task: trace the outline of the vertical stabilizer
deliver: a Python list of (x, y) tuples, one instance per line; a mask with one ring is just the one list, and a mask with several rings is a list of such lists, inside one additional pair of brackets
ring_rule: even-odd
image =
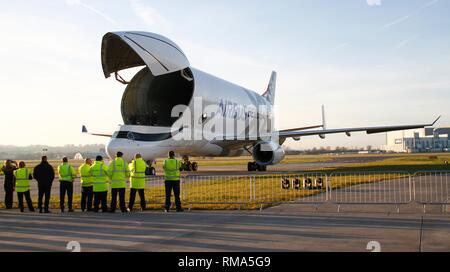
[(272, 105), (274, 105), (275, 99), (276, 89), (276, 85), (277, 73), (274, 71), (273, 70), (271, 77), (268, 87), (266, 91), (262, 96), (266, 98)]

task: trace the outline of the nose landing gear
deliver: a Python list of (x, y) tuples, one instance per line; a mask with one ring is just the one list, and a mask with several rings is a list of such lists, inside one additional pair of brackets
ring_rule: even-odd
[(193, 172), (197, 172), (198, 170), (198, 166), (197, 162), (190, 162), (189, 157), (187, 156), (183, 156), (182, 159), (180, 171)]
[(266, 172), (267, 170), (267, 166), (263, 165), (260, 165), (255, 162), (249, 162), (248, 165), (248, 172), (256, 172), (254, 171)]
[(154, 166), (153, 167), (153, 162), (151, 161), (147, 161), (147, 163), (148, 167), (147, 167), (145, 172), (146, 176), (156, 176), (156, 170)]

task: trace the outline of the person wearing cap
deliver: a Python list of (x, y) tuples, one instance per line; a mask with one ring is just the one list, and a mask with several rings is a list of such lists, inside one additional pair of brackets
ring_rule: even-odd
[(66, 192), (68, 197), (68, 203), (69, 213), (74, 211), (72, 207), (73, 195), (73, 182), (76, 177), (76, 172), (74, 168), (69, 164), (67, 156), (62, 159), (62, 164), (58, 166), (58, 170), (60, 185), (60, 209), (63, 214), (65, 207), (65, 198)]
[(97, 156), (94, 164), (90, 168), (90, 174), (92, 178), (94, 198), (94, 212), (98, 212), (100, 208), (100, 203), (101, 205), (102, 212), (108, 212), (107, 202), (107, 198), (108, 188), (109, 177), (108, 166), (103, 163), (103, 156)]
[(123, 158), (123, 153), (119, 151), (116, 155), (116, 158), (110, 163), (108, 171), (110, 175), (111, 181), (111, 191), (112, 197), (111, 201), (110, 212), (114, 213), (117, 207), (117, 198), (119, 195), (119, 206), (122, 212), (124, 213), (129, 211), (126, 206), (125, 201), (126, 181), (129, 176), (129, 170), (128, 165)]
[[(35, 167), (33, 171), (33, 175), (36, 180), (38, 184), (38, 205), (39, 213), (50, 213), (49, 208), (49, 203), (51, 192), (51, 188), (55, 177), (55, 173), (53, 168), (48, 162), (47, 156), (42, 156), (40, 164)], [(44, 208), (42, 207), (43, 201), (45, 195)]]

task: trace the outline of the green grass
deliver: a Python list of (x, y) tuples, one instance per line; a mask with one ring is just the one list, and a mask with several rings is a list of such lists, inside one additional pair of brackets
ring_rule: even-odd
[(418, 155), (407, 155), (397, 156), (374, 162), (353, 164), (348, 164), (343, 166), (324, 169), (319, 168), (314, 170), (322, 170), (328, 173), (333, 172), (353, 172), (376, 171), (382, 172), (403, 171), (413, 174), (419, 171), (450, 171), (450, 165), (446, 165), (444, 161), (450, 161), (450, 155), (446, 154), (441, 155), (431, 154), (422, 154)]

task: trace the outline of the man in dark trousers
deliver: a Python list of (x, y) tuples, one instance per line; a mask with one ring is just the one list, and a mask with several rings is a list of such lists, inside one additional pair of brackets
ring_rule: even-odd
[(114, 213), (116, 209), (117, 205), (117, 196), (119, 196), (119, 205), (122, 213), (130, 211), (126, 208), (125, 199), (125, 195), (127, 184), (127, 179), (129, 175), (129, 170), (128, 165), (123, 158), (123, 153), (119, 151), (116, 155), (116, 158), (110, 163), (108, 172), (110, 176), (111, 180), (111, 192), (112, 196), (111, 203), (110, 212)]
[(104, 164), (102, 156), (97, 156), (94, 164), (90, 168), (90, 175), (92, 178), (94, 198), (94, 212), (99, 212), (100, 203), (101, 205), (102, 212), (108, 212), (107, 204), (107, 200), (108, 188), (109, 178), (108, 165)]
[(25, 197), (27, 204), (28, 207), (31, 212), (35, 212), (33, 205), (30, 194), (30, 182), (33, 178), (30, 170), (26, 168), (25, 162), (21, 161), (20, 163), (19, 161), (19, 167), (18, 169), (14, 171), (15, 183), (15, 188), (17, 192), (19, 208), (21, 212), (24, 212), (24, 208), (23, 199)]
[(92, 165), (92, 161), (90, 158), (86, 158), (84, 164), (83, 164), (79, 167), (79, 171), (81, 179), (82, 190), (81, 199), (81, 209), (84, 213), (87, 209), (88, 212), (92, 211), (93, 197), (93, 187), (92, 178), (90, 173), (90, 169)]
[(165, 207), (165, 212), (169, 212), (171, 204), (171, 193), (173, 189), (175, 200), (176, 208), (177, 212), (184, 212), (181, 205), (180, 194), (180, 172), (181, 162), (175, 158), (175, 154), (174, 151), (169, 151), (169, 158), (164, 161), (163, 166), (165, 177), (165, 192), (166, 196)]
[(15, 188), (14, 171), (18, 169), (18, 166), (16, 162), (11, 160), (6, 160), (4, 165), (3, 165), (1, 170), (4, 174), (4, 179), (5, 201), (5, 205), (6, 209), (12, 209), (13, 205), (13, 195)]
[(68, 211), (69, 213), (74, 212), (73, 207), (72, 209), (73, 191), (73, 182), (76, 177), (76, 173), (73, 167), (69, 164), (68, 159), (67, 157), (63, 157), (62, 164), (58, 166), (58, 170), (60, 185), (60, 208), (62, 213), (64, 212), (65, 196), (67, 192), (68, 200), (68, 206), (69, 210)]
[[(35, 167), (33, 173), (34, 177), (37, 181), (38, 185), (38, 208), (40, 213), (50, 213), (49, 208), (49, 203), (51, 191), (52, 184), (55, 177), (55, 173), (53, 168), (48, 162), (47, 156), (43, 156), (40, 164)], [(45, 199), (44, 210), (42, 204), (42, 200), (45, 195)]]
[(129, 164), (130, 178), (130, 189), (129, 206), (129, 210), (132, 212), (136, 196), (136, 193), (138, 193), (140, 198), (141, 209), (142, 211), (146, 210), (145, 189), (146, 183), (146, 179), (145, 172), (147, 165), (140, 154), (136, 154), (134, 160)]

